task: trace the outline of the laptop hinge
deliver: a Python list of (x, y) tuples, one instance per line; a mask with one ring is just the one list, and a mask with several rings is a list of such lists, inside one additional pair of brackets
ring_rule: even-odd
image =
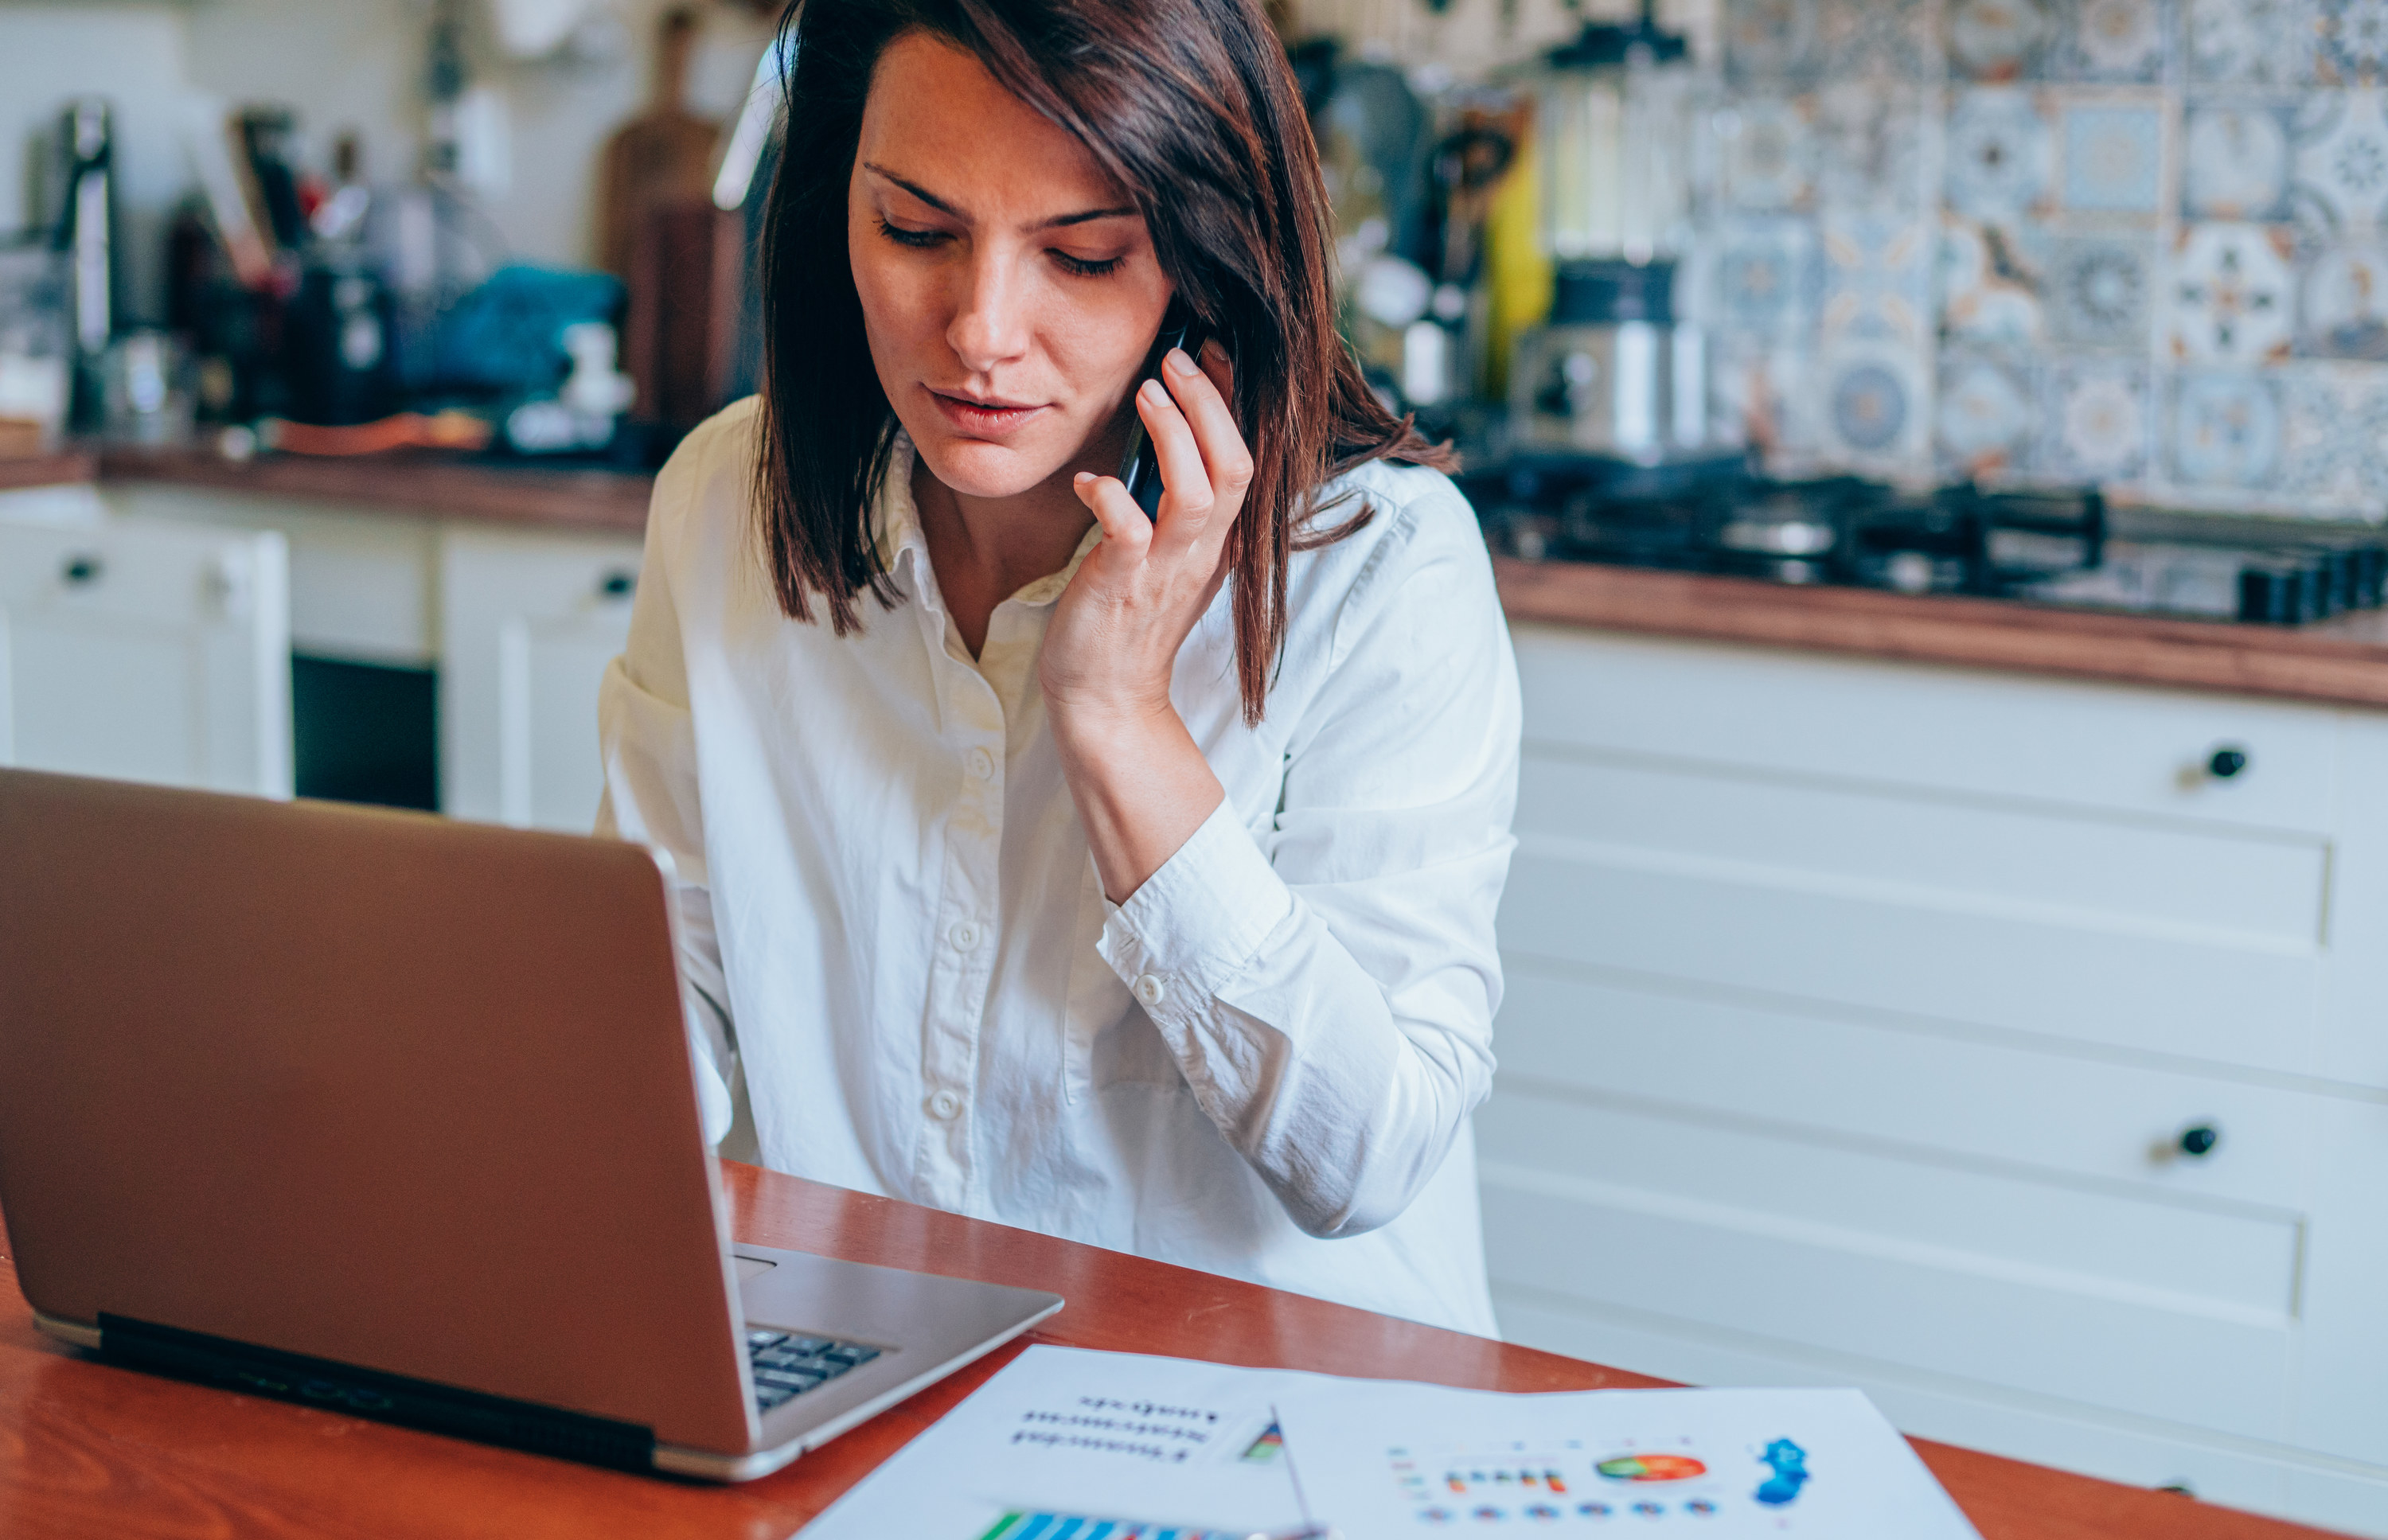
[(656, 1440), (651, 1428), (262, 1347), (101, 1312), (98, 1316), (101, 1355), (126, 1365), (239, 1392), (337, 1410), (426, 1430), (618, 1469), (650, 1471)]

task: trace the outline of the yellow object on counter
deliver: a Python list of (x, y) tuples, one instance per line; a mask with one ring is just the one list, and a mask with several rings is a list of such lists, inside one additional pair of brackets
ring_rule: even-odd
[(1531, 131), (1520, 133), (1518, 158), (1494, 197), (1486, 223), (1485, 268), (1490, 294), (1489, 335), (1482, 392), (1495, 400), (1505, 398), (1509, 360), (1518, 334), (1543, 322), (1551, 309), (1554, 288), (1554, 266), (1541, 241), (1541, 177), (1535, 136)]

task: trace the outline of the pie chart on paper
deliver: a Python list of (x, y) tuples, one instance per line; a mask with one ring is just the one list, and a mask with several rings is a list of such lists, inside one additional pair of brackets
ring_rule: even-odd
[(1663, 1483), (1694, 1479), (1706, 1474), (1706, 1466), (1699, 1460), (1689, 1456), (1653, 1453), (1625, 1455), (1600, 1461), (1595, 1468), (1599, 1475), (1609, 1480), (1638, 1483)]

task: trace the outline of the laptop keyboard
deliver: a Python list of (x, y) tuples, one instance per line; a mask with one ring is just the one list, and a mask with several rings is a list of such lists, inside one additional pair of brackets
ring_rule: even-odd
[(749, 1329), (746, 1337), (756, 1402), (760, 1409), (768, 1412), (794, 1398), (881, 1356), (882, 1349), (862, 1344), (764, 1329)]

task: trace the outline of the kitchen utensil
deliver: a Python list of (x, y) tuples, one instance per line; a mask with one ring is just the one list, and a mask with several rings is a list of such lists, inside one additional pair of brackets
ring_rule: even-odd
[(639, 420), (677, 431), (692, 427), (722, 406), (734, 362), (745, 255), (743, 215), (716, 208), (707, 193), (648, 206), (631, 253), (623, 352), (625, 366), (636, 386), (632, 413)]
[(684, 105), (690, 57), (698, 23), (694, 10), (678, 6), (665, 14), (659, 27), (654, 104), (616, 132), (605, 148), (601, 171), (601, 262), (608, 271), (628, 278), (649, 209), (659, 204), (675, 204), (709, 196), (712, 163), (720, 131), (718, 124), (690, 113)]

